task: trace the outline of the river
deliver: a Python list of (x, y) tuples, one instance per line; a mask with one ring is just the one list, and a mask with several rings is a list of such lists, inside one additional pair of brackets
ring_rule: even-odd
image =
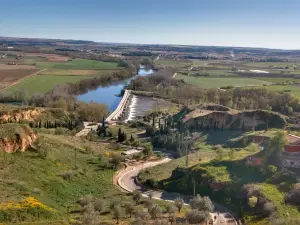
[[(141, 66), (137, 75), (131, 78), (117, 81), (113, 81), (110, 85), (105, 87), (99, 86), (96, 90), (92, 90), (82, 95), (80, 95), (76, 98), (81, 101), (88, 102), (92, 101), (98, 103), (102, 103), (108, 106), (110, 111), (114, 111), (118, 105), (122, 98), (115, 95), (120, 94), (125, 85), (126, 85), (133, 79), (139, 76), (146, 76), (152, 74), (154, 70), (147, 70)], [(144, 115), (146, 111), (150, 110), (152, 108), (153, 102), (152, 98), (143, 98), (133, 95), (129, 107), (130, 105), (128, 112), (126, 112), (126, 116), (125, 120), (131, 120), (139, 116)], [(137, 113), (137, 110), (141, 112), (141, 114)], [(137, 105), (143, 106), (138, 108)], [(138, 104), (138, 102), (141, 103), (142, 104)]]

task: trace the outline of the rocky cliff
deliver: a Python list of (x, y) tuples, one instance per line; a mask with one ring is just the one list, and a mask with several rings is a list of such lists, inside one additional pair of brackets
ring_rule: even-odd
[(222, 129), (245, 130), (262, 130), (267, 128), (285, 128), (286, 124), (286, 120), (285, 116), (273, 112), (269, 112), (262, 110), (244, 111), (240, 111), (227, 108), (223, 108), (210, 106), (201, 106), (203, 107), (196, 108), (190, 111), (184, 116), (183, 121), (188, 128), (195, 129)]
[(40, 117), (41, 113), (45, 111), (44, 109), (38, 108), (23, 108), (21, 109), (17, 109), (9, 111), (1, 111), (0, 114), (0, 123), (9, 122), (32, 121), (36, 121), (35, 120)]
[(14, 124), (9, 123), (5, 124), (1, 124), (0, 127), (0, 136), (1, 146), (4, 151), (8, 153), (12, 153), (17, 151), (19, 150), (23, 152), (27, 149), (33, 144), (37, 137), (35, 133), (28, 125), (24, 124)]

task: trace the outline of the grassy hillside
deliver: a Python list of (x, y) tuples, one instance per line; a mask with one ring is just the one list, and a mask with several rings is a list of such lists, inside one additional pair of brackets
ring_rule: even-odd
[[(79, 197), (87, 194), (91, 194), (96, 197), (106, 198), (110, 199), (118, 197), (120, 193), (112, 183), (112, 178), (114, 171), (110, 169), (106, 169), (102, 167), (97, 155), (103, 153), (107, 150), (104, 146), (99, 153), (100, 146), (92, 147), (91, 151), (98, 149), (96, 153), (87, 152), (87, 147), (89, 143), (80, 139), (74, 139), (71, 137), (62, 137), (54, 135), (39, 134), (39, 139), (36, 144), (38, 151), (27, 151), (23, 153), (8, 154), (1, 157), (0, 164), (1, 169), (0, 172), (1, 181), (0, 186), (0, 202), (19, 202), (29, 197), (33, 197), (46, 206), (54, 210), (51, 219), (61, 219), (66, 220), (73, 215), (67, 215), (70, 211), (78, 209), (76, 202)], [(75, 167), (75, 148), (76, 150), (76, 170)], [(30, 220), (28, 214), (23, 216)], [(0, 215), (3, 214), (0, 206)], [(40, 220), (49, 218), (37, 218)]]

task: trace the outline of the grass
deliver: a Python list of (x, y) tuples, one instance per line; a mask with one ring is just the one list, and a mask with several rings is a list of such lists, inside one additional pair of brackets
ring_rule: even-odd
[(228, 70), (204, 70), (206, 69), (199, 71), (183, 71), (183, 73), (188, 73), (189, 75), (190, 76), (194, 74), (194, 76), (200, 76), (197, 78), (200, 78), (202, 76), (203, 79), (203, 75), (207, 74), (210, 77), (208, 78), (213, 77), (217, 77), (228, 76), (232, 76), (236, 77), (237, 75)]
[(108, 74), (108, 73), (116, 71), (117, 70), (74, 70), (56, 69), (47, 69), (47, 70), (40, 73), (38, 74), (41, 75), (51, 75), (64, 76), (62, 75), (74, 76), (83, 75), (81, 76), (88, 75), (101, 75)]
[(93, 60), (79, 59), (74, 59), (71, 61), (69, 61), (65, 63), (43, 62), (36, 62), (36, 67), (40, 69), (50, 68), (57, 69), (76, 70), (111, 70), (118, 69), (122, 68), (118, 66), (118, 63), (110, 62), (106, 62)]
[[(78, 209), (78, 205), (75, 203), (78, 198), (87, 194), (111, 200), (113, 198), (123, 198), (124, 195), (112, 184), (112, 178), (114, 171), (110, 169), (102, 169), (97, 162), (97, 157), (84, 151), (80, 144), (89, 144), (77, 140), (76, 144), (77, 150), (76, 164), (78, 169), (74, 171), (74, 144), (69, 138), (61, 139), (51, 135), (41, 135), (43, 143), (43, 148), (47, 149), (47, 158), (40, 157), (38, 153), (29, 151), (7, 155), (5, 156), (5, 160), (1, 156), (0, 163), (1, 168), (0, 173), (1, 180), (0, 187), (0, 201), (14, 200), (18, 201), (26, 196), (33, 196), (44, 204), (56, 210), (59, 215), (63, 215), (66, 219), (66, 213)], [(75, 174), (70, 181), (64, 179), (59, 175), (71, 170)], [(40, 189), (40, 194), (34, 192), (34, 189)]]
[(289, 94), (291, 94), (299, 98), (300, 98), (300, 87), (295, 85), (269, 85), (271, 86), (266, 86), (265, 88), (272, 91), (288, 93)]
[(270, 84), (271, 83), (262, 80), (246, 78), (199, 78), (188, 76), (179, 75), (175, 77), (177, 78), (175, 79), (183, 79), (186, 83), (198, 86), (198, 87), (207, 88), (219, 88), (225, 86), (233, 86), (237, 87), (250, 86), (261, 86)]
[(66, 83), (74, 83), (80, 80), (88, 78), (85, 76), (68, 76), (60, 75), (62, 76), (44, 75), (37, 75), (24, 79), (22, 82), (15, 85), (7, 89), (8, 92), (12, 93), (19, 90), (23, 90), (27, 91), (28, 95), (30, 96), (36, 93), (44, 93), (54, 88), (56, 85)]

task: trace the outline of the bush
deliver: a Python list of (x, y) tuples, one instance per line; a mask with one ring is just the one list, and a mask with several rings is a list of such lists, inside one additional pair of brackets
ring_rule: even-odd
[(300, 188), (296, 188), (292, 190), (286, 194), (285, 198), (285, 202), (289, 204), (295, 205), (299, 207), (300, 205)]
[(62, 135), (67, 133), (68, 131), (68, 129), (60, 127), (58, 127), (55, 129), (55, 133), (53, 134), (58, 135)]
[(73, 177), (76, 173), (74, 171), (70, 170), (68, 171), (62, 172), (60, 175), (63, 179), (67, 181), (71, 181)]
[(207, 221), (211, 218), (210, 213), (205, 211), (191, 210), (186, 213), (186, 219), (188, 220), (189, 224), (200, 224)]
[(92, 195), (88, 194), (90, 195), (86, 195), (78, 199), (78, 201), (77, 201), (82, 207), (87, 205), (93, 202), (93, 198), (94, 199)]
[(105, 208), (105, 204), (104, 200), (101, 199), (97, 199), (95, 202), (94, 206), (95, 210), (99, 212), (100, 214)]
[(270, 216), (276, 209), (275, 205), (271, 202), (268, 201), (263, 205), (262, 212), (265, 216)]

